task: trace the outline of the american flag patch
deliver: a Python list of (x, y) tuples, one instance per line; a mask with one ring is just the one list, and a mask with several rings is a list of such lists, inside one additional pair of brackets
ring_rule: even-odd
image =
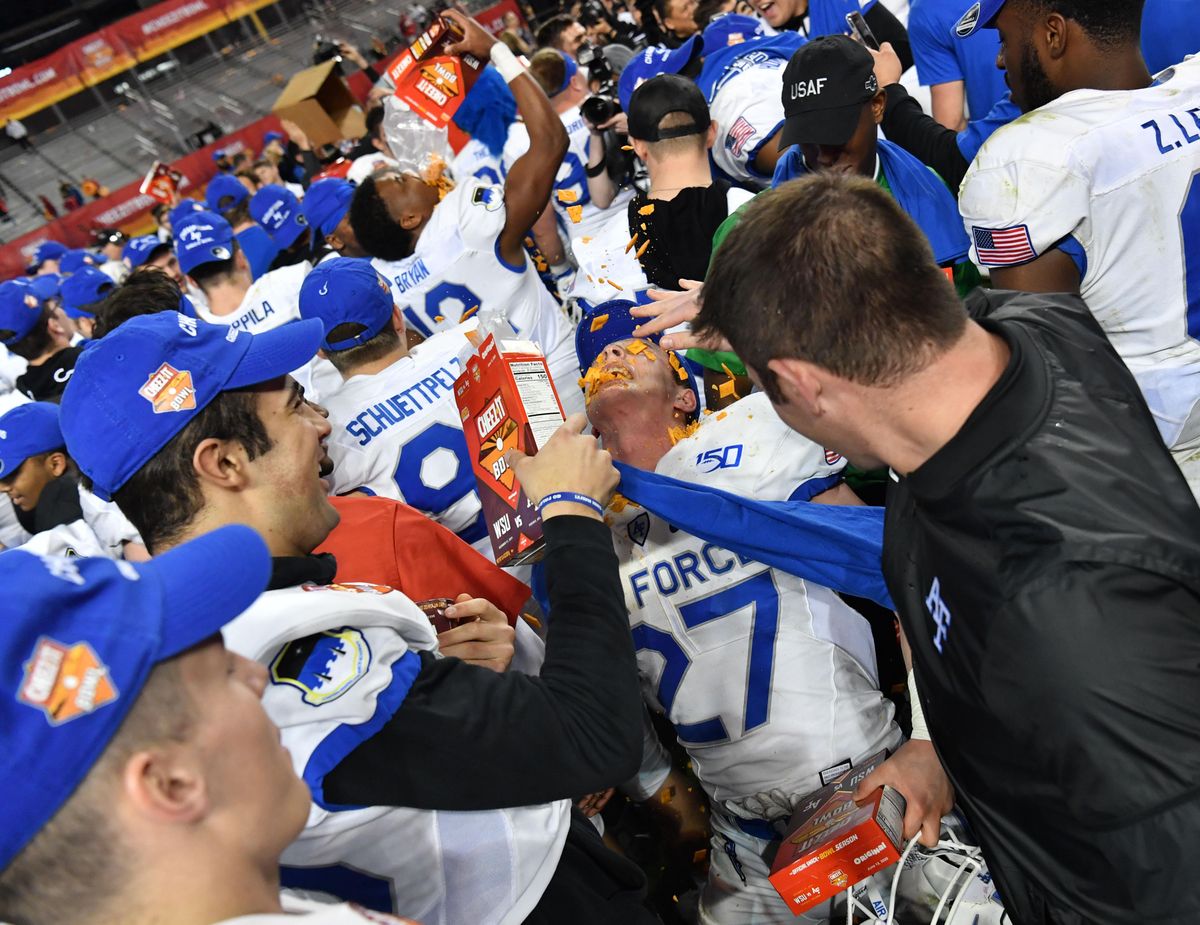
[(1013, 266), (1031, 261), (1038, 256), (1032, 245), (1028, 228), (1025, 224), (1005, 229), (987, 229), (973, 226), (972, 230), (979, 263), (993, 267)]
[(755, 133), (754, 127), (743, 117), (739, 117), (728, 132), (725, 144), (735, 157), (740, 157), (746, 143)]

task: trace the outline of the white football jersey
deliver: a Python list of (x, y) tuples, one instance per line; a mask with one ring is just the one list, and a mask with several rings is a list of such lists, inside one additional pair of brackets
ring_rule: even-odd
[(374, 375), (353, 375), (326, 403), (333, 431), (326, 445), (334, 462), (332, 484), (335, 495), (366, 488), (372, 494), (404, 502), (451, 530), (491, 558), (492, 552), (453, 390), (454, 382), (461, 370), (460, 352), (470, 347), (465, 331), (475, 326), (470, 322), (436, 334), (411, 350), (409, 354)]
[(438, 205), (422, 231), (412, 256), (399, 261), (371, 260), (387, 281), (408, 325), (425, 336), (454, 327), (477, 311), (499, 306), (520, 338), (532, 341), (542, 349), (567, 414), (583, 410), (582, 395), (577, 384), (579, 373), (573, 345), (573, 328), (523, 253), (520, 266), (506, 264), (498, 253), (498, 240), (506, 219), (503, 189), (475, 179), (458, 184)]
[(747, 54), (735, 60), (716, 85), (710, 104), (711, 117), (717, 124), (716, 140), (711, 150), (711, 156), (717, 167), (733, 181), (762, 189), (769, 187), (772, 176), (758, 173), (751, 165), (760, 148), (775, 135), (785, 121), (782, 100), (783, 73), (788, 61), (759, 51)]
[(81, 518), (72, 522), (58, 525), (33, 535), (20, 549), (41, 556), (58, 556), (88, 558), (99, 557), (116, 559), (121, 558), (120, 551), (114, 552), (103, 544), (89, 526), (85, 520)]
[(556, 869), (569, 826), (570, 801), (481, 812), (432, 811), (390, 806), (358, 807), (331, 804), (324, 795), (324, 776), (398, 710), (419, 668), (418, 652), (435, 650), (437, 640), (430, 621), (407, 597), (384, 586), (346, 582), (327, 586), (306, 585), (267, 592), (222, 631), (229, 649), (267, 665), (269, 676), (262, 704), (279, 729), (296, 771), (308, 784), (314, 800), (306, 828), (281, 857), (283, 886), (309, 898), (330, 897), (409, 916), (425, 925), (516, 925), (529, 915)]
[(283, 912), (253, 914), (225, 920), (214, 925), (296, 925), (295, 920), (298, 916), (308, 917), (309, 921), (306, 925), (419, 925), (410, 920), (364, 909), (359, 905), (351, 903), (323, 903), (302, 899), (285, 893), (280, 896)]
[[(223, 315), (214, 314), (206, 305), (192, 303), (197, 317), (206, 322), (225, 325), (255, 333), (271, 330), (289, 322), (300, 319), (299, 294), (304, 280), (313, 267), (309, 261), (303, 261), (264, 274), (254, 281), (236, 311)], [(304, 387), (309, 400), (323, 401), (340, 386), (341, 378), (330, 362), (322, 357), (314, 357), (310, 362), (291, 373)]]
[(501, 185), (503, 178), (503, 167), (500, 158), (496, 156), (478, 139), (470, 138), (450, 162), (450, 172), (459, 184), (475, 178), (494, 185)]
[(972, 240), (971, 258), (984, 266), (1003, 267), (1027, 262), (1058, 246), (1073, 254), (1081, 270), (1081, 295), (1138, 382), (1167, 445), (1177, 453), (1200, 448), (1200, 127), (1200, 57), (1181, 63), (1158, 85), (1135, 91), (1077, 90), (1064, 95), (997, 131), (983, 146), (962, 183), (959, 202), (966, 229)]
[[(609, 516), (646, 699), (669, 717), (708, 795), (731, 812), (754, 818), (755, 813), (741, 809), (741, 800), (775, 788), (799, 796), (822, 787), (821, 772), (847, 761), (856, 761), (901, 741), (891, 704), (880, 694), (872, 633), (866, 620), (830, 591), (674, 529), (669, 523), (631, 503)], [(656, 466), (657, 473), (763, 500), (808, 499), (838, 484), (844, 461), (791, 430), (775, 414), (765, 396), (757, 392), (713, 416), (690, 437), (680, 441)]]
[[(586, 174), (590, 133), (578, 106), (559, 114), (568, 135), (568, 149), (558, 171), (551, 200), (560, 227), (568, 239), (596, 233), (613, 212), (625, 209), (634, 192), (631, 188), (620, 190), (608, 208), (601, 209), (591, 200)], [(510, 170), (518, 158), (528, 151), (530, 144), (528, 131), (523, 122), (518, 121), (511, 125), (503, 153), (503, 162), (505, 173)]]

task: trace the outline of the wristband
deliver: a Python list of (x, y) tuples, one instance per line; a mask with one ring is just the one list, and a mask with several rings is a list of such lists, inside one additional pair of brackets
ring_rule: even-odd
[(491, 62), (506, 82), (510, 83), (526, 71), (509, 48), (501, 42), (497, 41), (490, 49), (489, 56)]
[(593, 178), (598, 177), (606, 171), (607, 164), (605, 159), (602, 159), (596, 166), (588, 165), (585, 168), (586, 177)]
[(551, 504), (567, 502), (580, 504), (590, 508), (603, 517), (604, 508), (597, 500), (581, 493), (570, 491), (560, 491), (551, 493), (542, 498), (537, 505), (539, 515), (545, 507)]
[(929, 733), (920, 700), (916, 688), (914, 672), (910, 669), (908, 673), (908, 690), (910, 701), (912, 733), (910, 739), (928, 741), (932, 738)]

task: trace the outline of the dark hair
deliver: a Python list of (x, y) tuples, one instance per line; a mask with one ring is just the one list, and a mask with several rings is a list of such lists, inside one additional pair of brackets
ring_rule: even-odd
[(1024, 10), (1036, 14), (1048, 14), (1056, 11), (1065, 18), (1076, 21), (1096, 45), (1107, 48), (1140, 41), (1140, 37), (1144, 0), (1019, 0)]
[[(369, 340), (357, 346), (342, 350), (333, 351), (325, 348), (324, 352), (333, 366), (344, 375), (352, 373), (355, 369), (365, 364), (374, 362), (386, 356), (399, 346), (399, 334), (390, 323)], [(326, 339), (330, 341), (339, 341), (353, 337), (364, 331), (364, 326), (356, 322), (346, 322), (335, 327), (328, 333)]]
[[(657, 158), (689, 152), (698, 152), (703, 155), (707, 148), (707, 128), (703, 132), (650, 142), (641, 142), (647, 145), (648, 152)], [(682, 111), (667, 112), (660, 120), (657, 127), (659, 131), (693, 125), (695, 120), (690, 114)]]
[(370, 175), (362, 181), (353, 195), (349, 211), (351, 226), (361, 247), (370, 255), (385, 260), (401, 260), (411, 255), (415, 244), (412, 233), (393, 220), (377, 188), (377, 175)]
[(166, 311), (179, 311), (181, 291), (177, 283), (165, 273), (155, 267), (140, 267), (129, 275), (124, 283), (111, 292), (96, 308), (93, 339), (98, 339), (110, 333), (126, 321), (134, 317)]
[[(14, 354), (28, 361), (34, 360), (46, 353), (53, 345), (53, 338), (49, 330), (49, 323), (55, 311), (49, 305), (43, 304), (40, 316), (28, 333), (20, 340), (6, 347)], [(0, 338), (6, 339), (15, 332), (0, 329)]]
[(383, 125), (385, 114), (385, 109), (382, 104), (378, 104), (367, 111), (365, 119), (366, 131), (363, 139), (378, 139), (383, 140)]
[(722, 12), (722, 8), (725, 4), (726, 0), (699, 0), (697, 6), (693, 15), (693, 19), (699, 31), (703, 31), (715, 16)]
[(541, 48), (560, 48), (561, 37), (566, 30), (577, 22), (572, 16), (560, 14), (553, 17), (542, 25), (538, 30), (536, 36), (537, 45)]
[(558, 93), (563, 84), (566, 73), (566, 66), (563, 53), (552, 48), (543, 48), (536, 52), (529, 61), (529, 72), (547, 96), (551, 97)]
[[(140, 533), (148, 550), (155, 552), (179, 538), (201, 509), (203, 498), (193, 464), (193, 456), (198, 445), (205, 439), (215, 438), (240, 442), (251, 460), (268, 452), (274, 446), (257, 412), (257, 393), (249, 388), (221, 392), (111, 496), (121, 511)], [(91, 488), (90, 480), (85, 480), (85, 487)]]
[(231, 244), (231, 256), (225, 260), (207, 261), (193, 268), (188, 274), (203, 291), (213, 286), (231, 281), (236, 272), (236, 258), (239, 248), (236, 238)]
[(700, 334), (723, 334), (746, 365), (758, 374), (772, 400), (780, 400), (777, 384), (767, 365), (774, 358), (800, 358), (860, 384), (886, 387), (917, 371), (961, 336), (968, 318), (950, 282), (935, 262), (925, 235), (889, 194), (869, 179), (816, 173), (757, 196), (716, 253), (702, 294), (703, 306), (693, 326)]
[[(249, 207), (251, 196), (248, 195), (239, 202), (220, 212), (223, 218), (229, 223), (231, 227), (236, 227), (245, 222), (250, 220), (250, 216)], [(231, 196), (223, 196), (220, 203), (224, 203), (232, 198)]]

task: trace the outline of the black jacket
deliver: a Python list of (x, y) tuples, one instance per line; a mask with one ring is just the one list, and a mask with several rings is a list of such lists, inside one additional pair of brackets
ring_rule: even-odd
[(884, 570), (912, 649), (920, 694), (934, 743), (981, 844), (1014, 923), (1200, 923), (1200, 510), (1162, 441), (1132, 377), (1077, 296), (990, 293), (972, 303), (986, 328), (1004, 337), (1013, 349), (1010, 366), (953, 439), (915, 472), (891, 486), (885, 531)]

